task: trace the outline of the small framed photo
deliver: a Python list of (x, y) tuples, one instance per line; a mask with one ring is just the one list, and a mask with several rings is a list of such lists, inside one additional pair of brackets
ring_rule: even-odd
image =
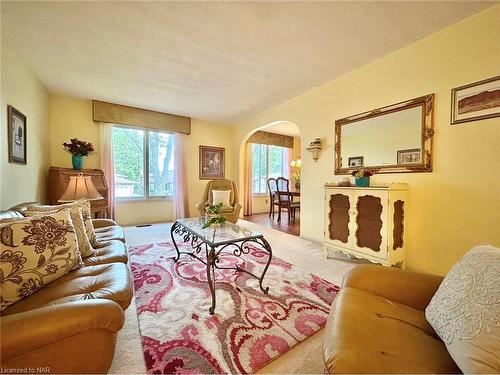
[(8, 104), (7, 110), (8, 120), (7, 119), (8, 129), (8, 158), (10, 163), (27, 164), (27, 136), (26, 132), (27, 128), (27, 121), (26, 116)]
[(500, 116), (500, 75), (492, 78), (487, 79), (452, 89), (451, 96), (452, 100), (451, 117), (451, 124), (457, 124)]
[(421, 149), (420, 150), (419, 148), (415, 149), (397, 150), (397, 163), (398, 165), (419, 164), (421, 163)]
[(208, 146), (203, 146), (199, 145), (199, 179), (203, 180), (222, 179), (224, 178), (224, 173), (225, 165), (224, 156), (225, 150), (224, 148)]
[(349, 157), (348, 160), (348, 167), (357, 167), (362, 166), (364, 165), (363, 156), (359, 156), (355, 157)]

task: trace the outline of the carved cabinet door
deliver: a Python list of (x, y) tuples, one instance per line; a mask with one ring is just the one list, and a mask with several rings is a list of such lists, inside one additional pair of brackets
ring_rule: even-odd
[(355, 229), (353, 241), (353, 249), (377, 257), (386, 258), (387, 254), (387, 237), (385, 234), (387, 231), (387, 217), (388, 195), (388, 191), (373, 191), (368, 192), (364, 191), (359, 191), (355, 193), (355, 203), (353, 220), (355, 223)]
[(332, 191), (326, 194), (326, 218), (325, 222), (326, 226), (325, 230), (325, 234), (328, 239), (327, 241), (343, 247), (350, 247), (352, 240), (352, 220), (353, 196), (351, 192), (347, 191), (340, 191)]

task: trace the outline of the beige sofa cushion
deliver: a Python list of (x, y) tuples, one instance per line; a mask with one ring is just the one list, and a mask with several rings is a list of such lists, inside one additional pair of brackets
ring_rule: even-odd
[(83, 265), (78, 248), (76, 236), (69, 210), (62, 210), (50, 215), (28, 218), (0, 224), (0, 311), (19, 300), (32, 294), (44, 286), (63, 276), (73, 269), (78, 268)]
[(490, 246), (476, 246), (467, 253), (448, 273), (434, 296), (427, 307), (425, 313), (426, 318), (446, 345), (451, 356), (464, 373), (500, 373), (500, 249)]
[(77, 202), (59, 205), (50, 206), (48, 205), (35, 205), (27, 207), (27, 209), (23, 214), (28, 217), (37, 216), (41, 214), (49, 214), (57, 212), (63, 209), (69, 209), (77, 237), (79, 249), (83, 258), (93, 255), (95, 251), (91, 244), (87, 233), (87, 229), (84, 221), (82, 212), (87, 208), (83, 201), (77, 201)]

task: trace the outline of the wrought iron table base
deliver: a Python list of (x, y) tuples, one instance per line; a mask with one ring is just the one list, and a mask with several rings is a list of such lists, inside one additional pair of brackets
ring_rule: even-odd
[[(181, 254), (185, 254), (191, 256), (206, 265), (207, 271), (207, 279), (211, 294), (212, 302), (209, 312), (212, 316), (214, 314), (216, 305), (215, 284), (215, 268), (233, 270), (237, 272), (243, 272), (259, 280), (259, 287), (264, 294), (268, 293), (269, 287), (264, 288), (262, 284), (272, 258), (272, 250), (270, 244), (262, 236), (246, 238), (241, 240), (227, 241), (218, 245), (213, 246), (204, 241), (199, 235), (175, 221), (171, 228), (171, 238), (177, 253), (174, 259), (176, 263), (179, 259)], [(229, 248), (235, 256), (239, 257), (243, 254), (248, 254), (250, 250), (248, 245), (253, 243), (259, 245), (270, 255), (262, 274), (258, 276), (238, 266), (232, 267), (218, 267), (219, 260), (222, 251)], [(182, 237), (184, 243), (189, 243), (194, 252), (180, 251), (175, 240), (174, 234)], [(206, 261), (197, 255), (205, 249)]]

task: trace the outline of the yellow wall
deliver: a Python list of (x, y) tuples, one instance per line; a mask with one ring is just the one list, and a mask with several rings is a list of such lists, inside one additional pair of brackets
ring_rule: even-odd
[[(499, 74), (500, 58), (500, 5), (496, 5), (458, 23), (302, 95), (242, 122), (236, 129), (234, 148), (240, 147), (249, 132), (256, 128), (278, 120), (292, 121), (300, 128), (302, 141), (301, 236), (321, 241), (323, 237), (323, 183), (331, 181), (338, 181), (346, 176), (334, 176), (334, 123), (336, 119), (434, 92), (436, 96), (435, 105), (434, 167), (433, 173), (374, 175), (373, 183), (403, 182), (409, 184), (409, 203), (407, 207), (408, 243), (407, 268), (443, 275), (472, 245), (489, 242), (500, 247), (500, 200), (500, 166), (499, 162), (500, 118), (491, 119), (450, 126), (450, 90), (454, 87), (488, 78)], [(314, 163), (310, 154), (305, 148), (316, 137), (322, 138), (325, 145), (318, 162)], [(242, 168), (243, 153), (241, 149), (234, 162)], [(243, 186), (241, 173), (238, 182)]]
[[(3, 31), (1, 41), (1, 88), (0, 153), (0, 208), (7, 208), (19, 203), (29, 201), (44, 201), (46, 196), (46, 181), (49, 162), (49, 139), (50, 135), (49, 120), (49, 95), (42, 85), (25, 64), (19, 57), (7, 36)], [(8, 163), (7, 120), (7, 105), (11, 105), (27, 116), (27, 165)]]
[[(97, 152), (93, 155), (84, 159), (84, 168), (99, 168), (99, 124), (92, 122), (92, 107), (91, 100), (54, 95), (50, 97), (51, 153), (51, 165), (63, 167), (71, 167), (71, 156), (62, 147), (62, 143), (74, 137), (89, 141), (93, 143)], [(190, 203), (190, 214), (196, 216), (195, 204), (200, 200), (207, 182), (199, 180), (198, 167), (198, 151), (199, 145), (225, 147), (226, 157), (225, 173), (227, 178), (233, 178), (233, 151), (232, 144), (234, 128), (192, 119), (192, 134), (186, 137), (186, 165), (188, 173), (188, 199)], [(116, 203), (116, 220), (122, 225), (131, 225), (147, 223), (163, 222), (172, 220), (172, 199), (155, 200), (124, 201)]]
[(84, 168), (99, 168), (99, 125), (92, 120), (92, 104), (91, 100), (55, 95), (51, 95), (50, 100), (50, 111), (51, 143), (50, 154), (51, 165), (61, 167), (72, 168), (71, 159), (71, 154), (65, 151), (62, 144), (72, 138), (76, 138), (90, 142), (92, 142), (96, 151), (93, 155), (84, 158)]

